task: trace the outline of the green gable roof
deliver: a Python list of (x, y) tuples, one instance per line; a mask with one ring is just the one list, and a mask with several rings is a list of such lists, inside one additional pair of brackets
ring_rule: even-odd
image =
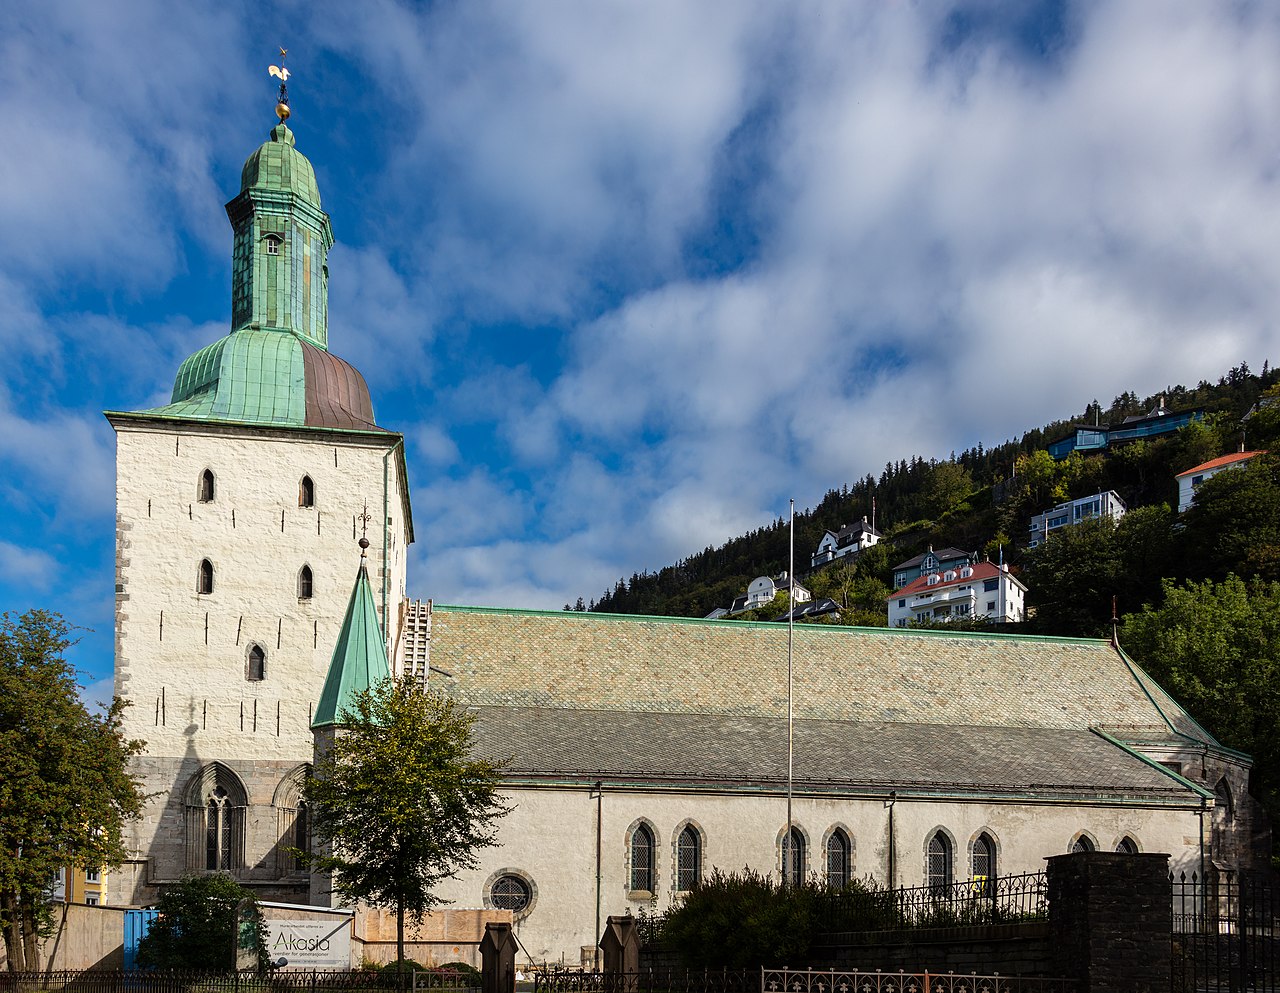
[(312, 721), (312, 728), (339, 725), (341, 715), (351, 706), (356, 695), (390, 676), (385, 646), (375, 607), (375, 601), (365, 566), (362, 561), (334, 650), (329, 669)]

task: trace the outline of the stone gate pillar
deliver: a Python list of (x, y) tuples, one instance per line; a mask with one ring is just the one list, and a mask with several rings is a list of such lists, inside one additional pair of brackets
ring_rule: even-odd
[(1080, 852), (1048, 858), (1049, 929), (1057, 975), (1078, 980), (1080, 993), (1167, 993), (1171, 980), (1172, 901), (1168, 872), (1169, 855)]
[(510, 922), (490, 922), (485, 924), (485, 933), (480, 944), (482, 960), (482, 993), (515, 993), (515, 961), (517, 942)]
[(603, 953), (603, 972), (607, 975), (618, 976), (624, 974), (635, 974), (639, 972), (640, 938), (635, 918), (628, 915), (609, 917), (599, 943)]

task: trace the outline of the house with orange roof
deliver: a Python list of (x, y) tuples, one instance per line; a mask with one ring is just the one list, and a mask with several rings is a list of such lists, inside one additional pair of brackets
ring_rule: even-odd
[(1203, 482), (1224, 470), (1241, 467), (1255, 457), (1266, 453), (1257, 450), (1245, 452), (1236, 452), (1213, 459), (1184, 471), (1176, 476), (1179, 492), (1178, 513), (1185, 513), (1194, 501), (1196, 490)]

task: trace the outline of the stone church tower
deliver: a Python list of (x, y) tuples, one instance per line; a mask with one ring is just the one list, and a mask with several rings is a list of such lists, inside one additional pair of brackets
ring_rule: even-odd
[(189, 872), (228, 870), (266, 899), (305, 902), (309, 877), (285, 851), (306, 828), (297, 803), (301, 776), (312, 755), (312, 721), (351, 589), (351, 563), (364, 509), (370, 514), (368, 586), (385, 655), (395, 659), (403, 620), (407, 548), (413, 536), (402, 436), (377, 425), (366, 382), (356, 369), (328, 351), (327, 254), (334, 240), (309, 160), (297, 151), (284, 104), (280, 123), (244, 164), (240, 192), (226, 207), (234, 232), (231, 333), (188, 357), (178, 369), (170, 403), (150, 410), (106, 413), (117, 435), (116, 639), (115, 693), (133, 702), (126, 714), (125, 734), (148, 742), (137, 768), (152, 799), (130, 842), (139, 857), (121, 869), (118, 893), (131, 904), (152, 902), (162, 886)]

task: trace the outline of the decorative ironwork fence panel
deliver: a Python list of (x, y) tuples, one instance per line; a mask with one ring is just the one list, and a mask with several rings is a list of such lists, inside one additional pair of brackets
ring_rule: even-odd
[(966, 881), (891, 890), (859, 886), (831, 893), (823, 897), (823, 914), (829, 931), (864, 931), (1019, 923), (1047, 918), (1047, 874), (1043, 872), (971, 879)]
[(84, 971), (49, 971), (30, 973), (0, 973), (0, 993), (180, 993), (324, 993), (328, 991), (388, 991), (412, 988), (433, 993), (469, 993), (479, 985), (478, 978), (444, 969), (417, 972), (403, 977), (392, 970), (382, 972), (362, 971), (321, 972), (317, 971), (280, 971), (260, 975), (251, 973), (229, 973), (96, 970)]
[(763, 969), (761, 977), (761, 993), (1075, 993), (1075, 981), (1055, 978), (947, 973), (866, 972), (860, 971)]
[(1261, 875), (1215, 872), (1202, 877), (1195, 873), (1171, 878), (1173, 926), (1172, 941), (1172, 988), (1175, 993), (1202, 991), (1230, 993), (1260, 993), (1280, 990), (1280, 890), (1271, 879)]
[(649, 969), (637, 972), (613, 974), (558, 970), (538, 971), (534, 976), (534, 993), (758, 993), (760, 974), (755, 970), (715, 970)]

